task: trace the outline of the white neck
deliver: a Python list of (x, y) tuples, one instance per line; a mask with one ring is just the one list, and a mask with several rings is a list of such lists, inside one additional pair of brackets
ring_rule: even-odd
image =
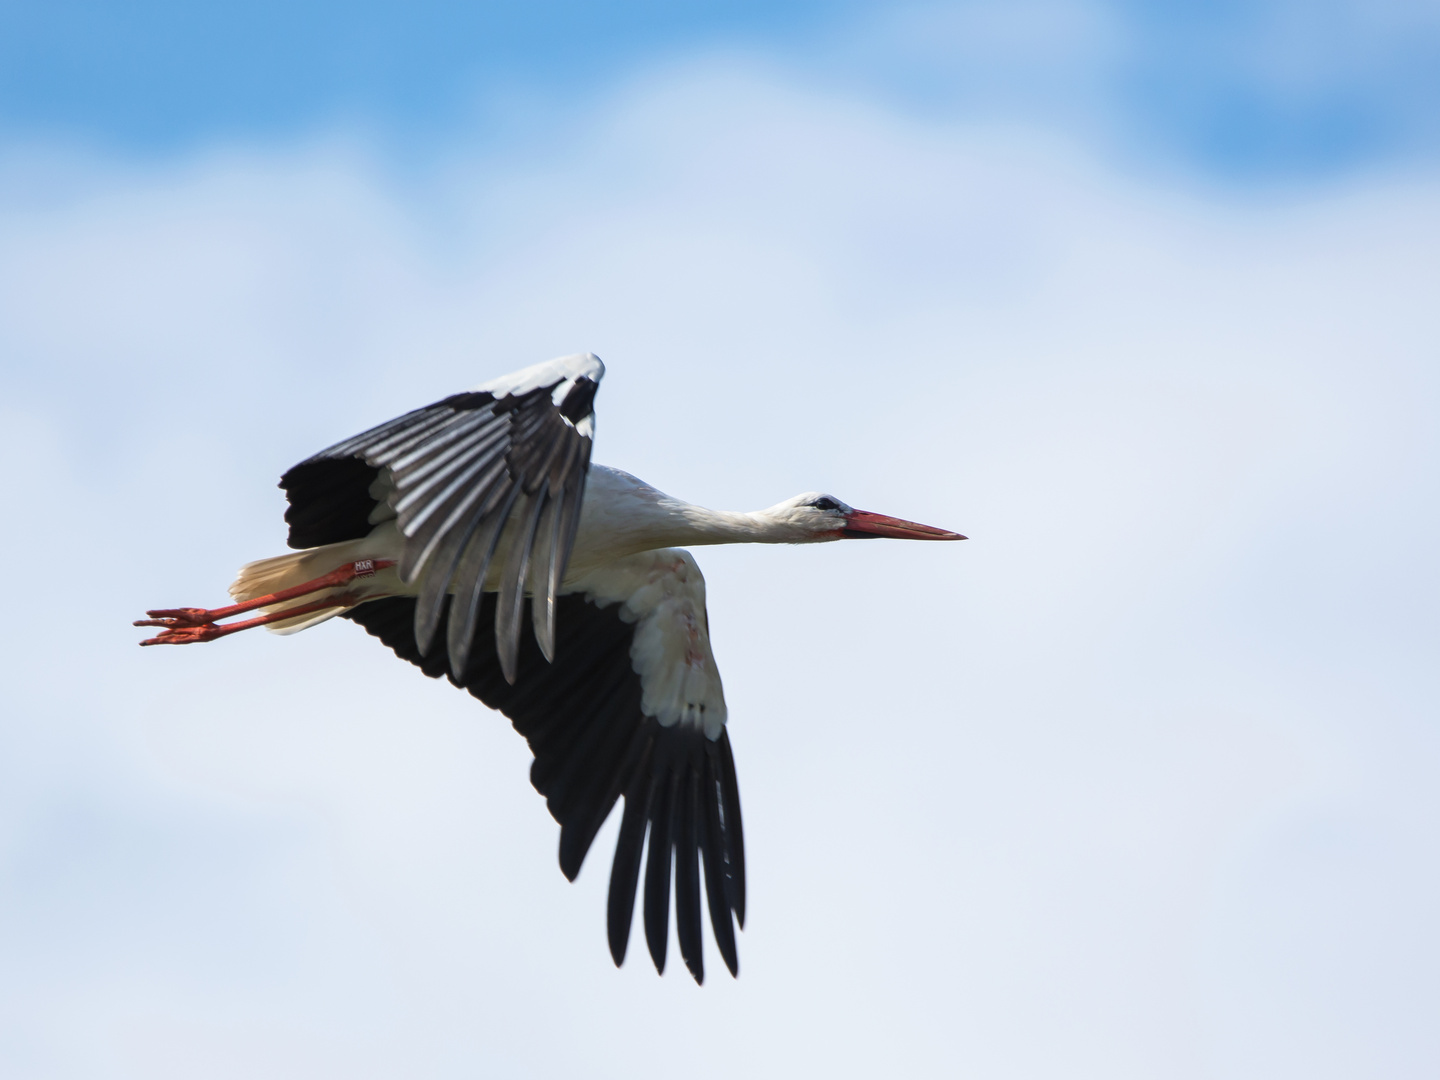
[(571, 566), (585, 566), (656, 548), (737, 543), (793, 543), (813, 541), (816, 535), (764, 512), (716, 511), (675, 499), (618, 470), (592, 464), (590, 471)]

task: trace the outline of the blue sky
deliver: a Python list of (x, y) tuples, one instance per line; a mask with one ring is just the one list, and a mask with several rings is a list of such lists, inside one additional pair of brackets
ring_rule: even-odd
[[(1009, 4), (349, 6), (5, 4), (0, 13), (0, 445), (12, 513), (0, 685), (0, 1072), (8, 1078), (618, 1077), (973, 1076), (994, 1080), (1429, 1080), (1440, 1073), (1440, 676), (1440, 376), (1435, 3), (1119, 4), (1030, 0)], [(806, 490), (968, 533), (968, 543), (700, 550), (745, 805), (751, 896), (738, 981), (655, 975), (638, 955), (616, 972), (604, 944), (604, 856), (568, 884), (555, 866), (556, 827), (528, 783), (528, 751), (502, 719), (398, 663), (338, 620), (288, 638), (250, 632), (194, 649), (138, 649), (131, 621), (149, 607), (217, 603), (237, 566), (284, 548), (280, 473), (319, 448), (414, 406), (541, 359), (591, 348), (606, 360), (595, 457), (705, 506), (755, 508)]]
[[(962, 115), (1055, 110), (1078, 92), (1094, 100), (1126, 148), (1175, 156), (1193, 168), (1240, 179), (1327, 175), (1397, 158), (1430, 157), (1440, 144), (1440, 19), (1431, 3), (1154, 2), (881, 4), (852, 0), (608, 3), (317, 3), (61, 2), (37, 5), (9, 0), (0, 9), (0, 125), (14, 137), (70, 138), (131, 154), (173, 153), (220, 139), (281, 139), (339, 123), (360, 124), (409, 148), (444, 138), (512, 95), (543, 102), (562, 113), (657, 62), (691, 53), (726, 50), (776, 59), (837, 83), (854, 83), (915, 110)], [(867, 48), (863, 39), (874, 19), (906, 13), (937, 28), (920, 48)]]

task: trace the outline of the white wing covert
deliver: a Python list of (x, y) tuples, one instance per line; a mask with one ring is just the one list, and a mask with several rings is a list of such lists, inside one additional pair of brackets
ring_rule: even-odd
[(690, 552), (672, 548), (653, 550), (618, 559), (573, 581), (568, 591), (584, 593), (589, 601), (602, 607), (618, 603), (621, 621), (634, 626), (630, 655), (632, 667), (640, 677), (643, 691), (642, 712), (667, 728), (681, 723), (702, 730), (710, 740), (718, 738), (728, 718), (721, 680), (710, 646), (704, 577)]

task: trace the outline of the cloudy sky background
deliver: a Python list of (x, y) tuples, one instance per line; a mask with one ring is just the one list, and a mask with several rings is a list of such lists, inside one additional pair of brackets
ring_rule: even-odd
[[(13, 1077), (970, 1076), (992, 1078), (1428, 1078), (1440, 1071), (1440, 732), (1437, 721), (1440, 338), (1440, 7), (1432, 3), (815, 3), (404, 5), (0, 4), (0, 442), (8, 465), (10, 565), (0, 700), (0, 1072)], [(575, 886), (555, 866), (556, 827), (527, 783), (528, 751), (502, 718), (392, 660), (350, 624), (143, 653), (128, 622), (153, 605), (218, 603), (236, 565), (283, 549), (279, 472), (330, 441), (495, 374), (581, 348), (607, 360), (596, 457), (705, 505), (757, 508), (806, 489), (969, 533), (969, 543), (701, 551), (744, 795), (752, 893), (738, 981), (655, 975), (641, 949), (615, 971), (602, 932), (612, 823)]]

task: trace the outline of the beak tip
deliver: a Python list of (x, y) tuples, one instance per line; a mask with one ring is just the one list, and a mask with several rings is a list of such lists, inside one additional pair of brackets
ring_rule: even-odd
[(847, 527), (842, 535), (864, 538), (875, 536), (915, 540), (940, 540), (951, 541), (968, 539), (965, 535), (942, 529), (871, 512), (856, 510), (847, 515)]

